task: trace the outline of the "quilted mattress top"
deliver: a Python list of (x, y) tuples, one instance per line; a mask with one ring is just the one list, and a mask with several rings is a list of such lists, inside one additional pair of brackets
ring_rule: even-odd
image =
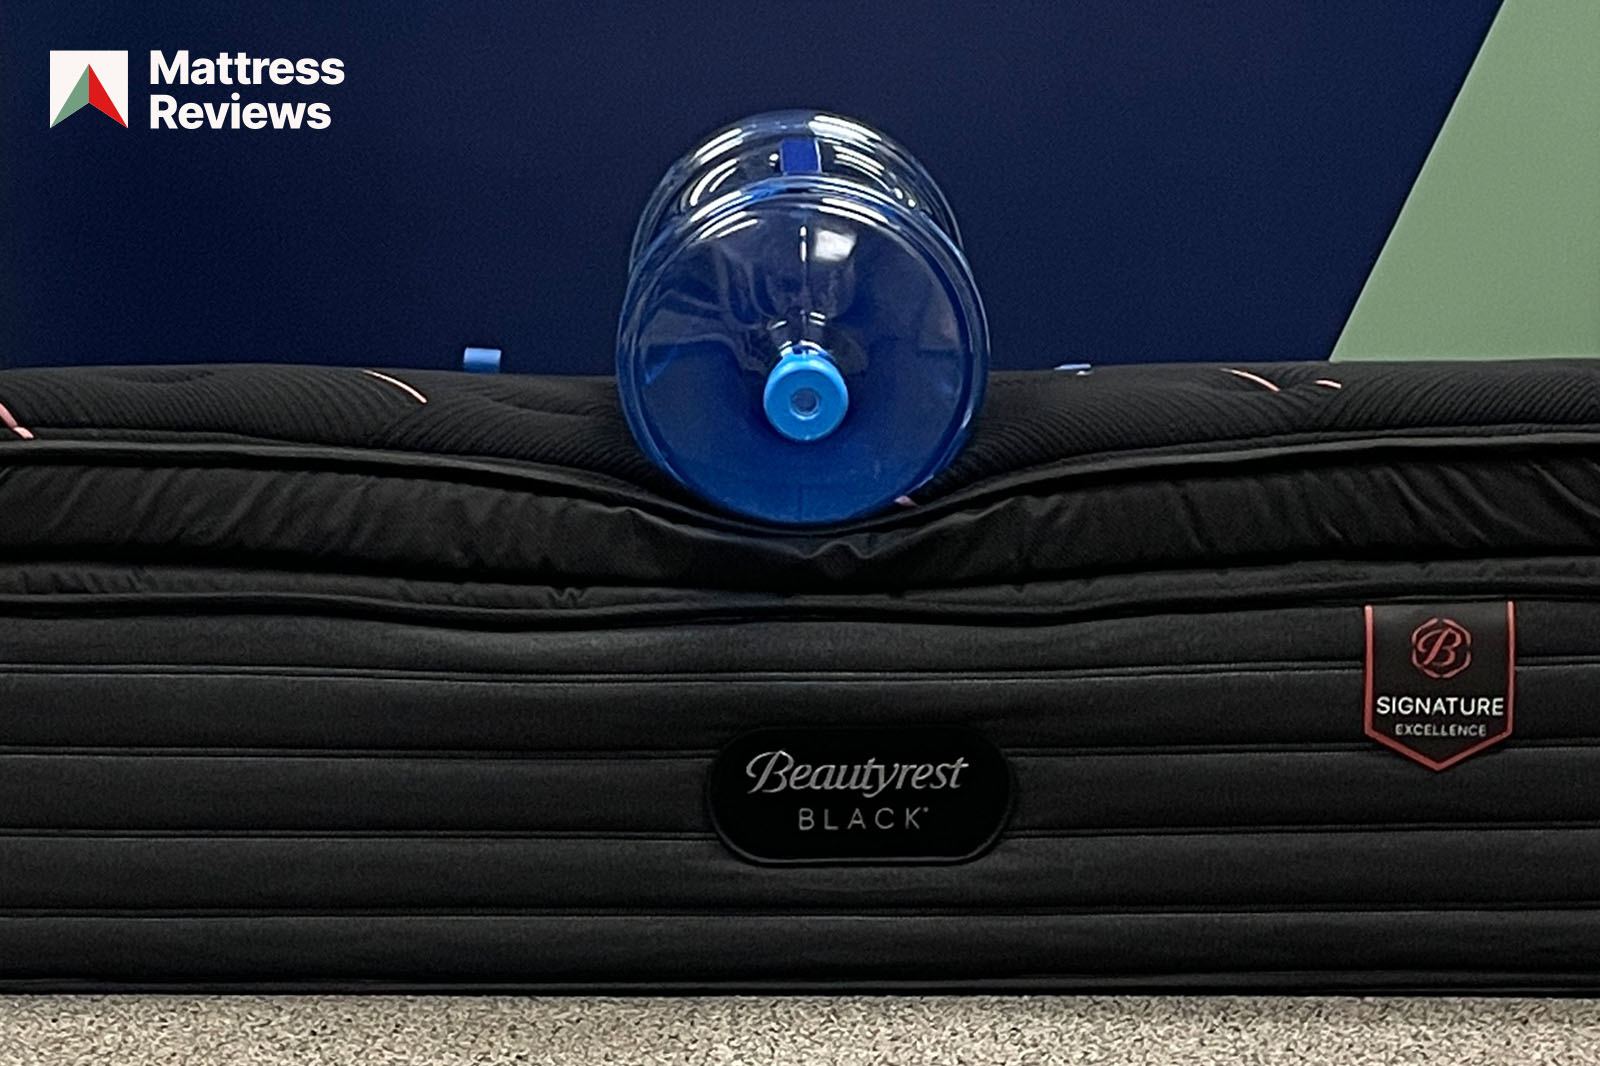
[(1577, 360), (1521, 363), (1329, 364), (1141, 366), (996, 375), (970, 445), (947, 471), (898, 509), (841, 527), (803, 531), (765, 529), (700, 505), (649, 464), (633, 443), (610, 380), (263, 365), (0, 371), (0, 545), (14, 561), (83, 561), (384, 575), (443, 582), (491, 581), (559, 588), (660, 587), (818, 594), (849, 590), (899, 593), (1167, 570), (1351, 560), (1419, 560), (1592, 554), (1600, 534), (1600, 365)]

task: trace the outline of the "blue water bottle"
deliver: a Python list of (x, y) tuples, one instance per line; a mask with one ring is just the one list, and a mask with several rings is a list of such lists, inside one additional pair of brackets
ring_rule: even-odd
[(642, 214), (632, 247), (630, 281), (619, 327), (617, 366), (621, 397), (631, 429), (648, 455), (688, 489), (721, 508), (763, 522), (794, 525), (836, 523), (872, 513), (913, 492), (941, 470), (960, 449), (982, 398), (989, 356), (985, 318), (950, 209), (937, 186), (914, 157), (885, 136), (849, 119), (805, 111), (764, 114), (741, 121), (705, 141), (668, 170)]

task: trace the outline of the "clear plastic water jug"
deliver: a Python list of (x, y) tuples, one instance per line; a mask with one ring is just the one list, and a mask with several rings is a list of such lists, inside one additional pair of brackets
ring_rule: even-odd
[(642, 214), (632, 247), (630, 281), (619, 327), (617, 366), (622, 400), (632, 431), (651, 458), (691, 491), (723, 509), (760, 521), (783, 524), (838, 523), (879, 510), (912, 493), (947, 465), (962, 445), (982, 398), (989, 359), (985, 318), (949, 206), (930, 176), (907, 151), (872, 129), (845, 118), (803, 111), (765, 114), (741, 121), (705, 141), (668, 170)]

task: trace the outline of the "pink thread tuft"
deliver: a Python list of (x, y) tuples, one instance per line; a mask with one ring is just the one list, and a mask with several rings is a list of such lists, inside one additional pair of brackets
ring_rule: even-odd
[(1281, 392), (1279, 386), (1259, 375), (1245, 371), (1232, 368), (1221, 368), (1226, 372), (1260, 385), (1273, 392)]
[(410, 385), (394, 377), (372, 370), (363, 370), (364, 373), (403, 390), (410, 395), (420, 404), (425, 404), (429, 401), (421, 392)]
[(32, 440), (36, 438), (33, 432), (19, 424), (7, 407), (0, 403), (0, 422), (23, 440)]

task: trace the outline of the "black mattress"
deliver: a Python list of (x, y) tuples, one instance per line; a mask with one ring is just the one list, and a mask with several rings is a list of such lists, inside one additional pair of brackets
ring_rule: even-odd
[(0, 988), (29, 989), (969, 989), (1600, 990), (1600, 366), (1544, 363), (1190, 366), (998, 375), (971, 445), (946, 473), (893, 512), (832, 530), (771, 531), (708, 511), (652, 469), (631, 443), (610, 381), (269, 366), (0, 371)]

